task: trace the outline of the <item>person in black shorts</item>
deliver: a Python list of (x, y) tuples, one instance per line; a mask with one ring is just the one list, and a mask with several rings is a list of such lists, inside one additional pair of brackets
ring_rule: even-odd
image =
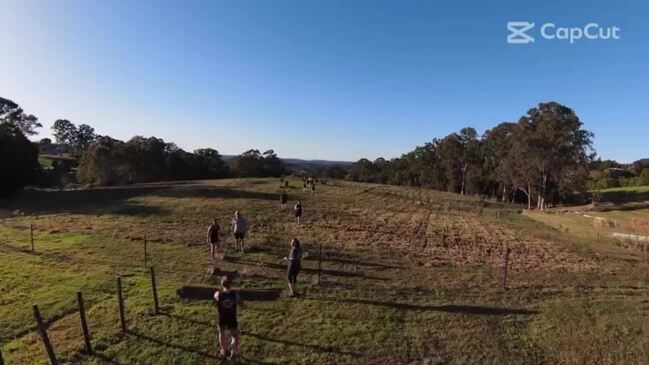
[(293, 238), (291, 242), (291, 250), (288, 257), (283, 258), (288, 261), (287, 275), (289, 292), (291, 297), (295, 297), (297, 294), (297, 277), (300, 271), (301, 267), (302, 249), (301, 249), (299, 240), (297, 238)]
[(247, 221), (239, 211), (235, 211), (235, 214), (232, 223), (231, 231), (233, 232), (235, 246), (235, 250), (240, 250), (242, 254), (244, 251), (244, 244), (247, 228)]
[(210, 252), (212, 260), (216, 260), (220, 252), (221, 246), (220, 232), (220, 228), (215, 218), (212, 223), (209, 227), (207, 233), (207, 240), (210, 245)]
[(298, 201), (294, 208), (294, 212), (296, 220), (297, 223), (300, 224), (302, 212), (302, 205), (300, 201)]
[(286, 191), (282, 191), (282, 193), (280, 197), (280, 207), (283, 211), (285, 209), (288, 198)]
[[(239, 347), (240, 339), (237, 318), (237, 307), (245, 308), (243, 302), (238, 292), (231, 289), (231, 282), (225, 275), (221, 280), (222, 289), (215, 292), (214, 297), (217, 304), (219, 319), (218, 327), (219, 335), (220, 354), (225, 358), (235, 360), (239, 358)], [(226, 342), (228, 333), (231, 338), (230, 350), (228, 350), (228, 346)]]

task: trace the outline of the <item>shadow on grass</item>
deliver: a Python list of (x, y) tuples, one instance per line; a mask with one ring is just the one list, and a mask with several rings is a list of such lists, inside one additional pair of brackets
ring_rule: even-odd
[(219, 198), (242, 199), (271, 200), (279, 200), (279, 194), (275, 194), (262, 192), (258, 192), (234, 189), (220, 187), (198, 186), (185, 186), (181, 187), (176, 187), (172, 189), (158, 190), (153, 195), (164, 197), (185, 198)]
[(99, 359), (104, 363), (120, 365), (126, 365), (124, 364), (119, 362), (114, 358), (110, 356), (103, 353), (97, 351), (93, 351), (91, 355)]
[(192, 319), (187, 317), (174, 314), (164, 310), (160, 312), (160, 315), (180, 321), (185, 322), (196, 325), (207, 326), (205, 327), (215, 328), (217, 327), (216, 323), (212, 323), (204, 321), (200, 321)]
[(174, 344), (143, 334), (129, 329), (128, 334), (140, 339), (157, 344), (158, 345), (167, 347), (179, 350), (196, 354), (206, 358), (215, 359), (219, 358), (215, 355), (186, 346)]
[(74, 190), (26, 190), (9, 199), (2, 200), (1, 203), (10, 211), (17, 210), (32, 215), (59, 213), (88, 214), (104, 213), (131, 216), (144, 216), (169, 213), (168, 211), (158, 207), (143, 205), (128, 201), (133, 198), (146, 195), (153, 196), (179, 198), (218, 198), (272, 200), (279, 200), (279, 195), (275, 194), (224, 188), (211, 187), (189, 182), (166, 182), (113, 187), (102, 187)]
[[(212, 300), (215, 292), (218, 289), (214, 287), (192, 286), (183, 286), (177, 290), (177, 294), (181, 299), (204, 300)], [(282, 289), (241, 289), (237, 291), (244, 301), (270, 301), (277, 300), (280, 296)]]
[[(368, 276), (361, 273), (327, 269), (323, 269), (319, 272), (323, 275), (345, 277), (351, 277), (382, 281), (386, 281), (389, 279), (385, 278), (372, 276)], [(229, 262), (238, 264), (255, 266), (259, 267), (263, 267), (280, 270), (286, 270), (287, 268), (286, 264), (280, 264), (265, 262), (262, 263), (243, 259), (236, 257), (228, 257), (225, 259)], [(310, 274), (316, 274), (320, 271), (318, 269), (302, 267), (300, 272)]]
[(465, 314), (478, 315), (531, 315), (538, 314), (538, 311), (519, 309), (493, 307), (483, 306), (461, 305), (448, 305), (432, 306), (382, 301), (377, 301), (362, 299), (340, 298), (308, 298), (314, 300), (332, 301), (341, 303), (362, 304), (385, 307), (404, 310), (423, 311), (430, 311)]
[[(333, 262), (343, 264), (365, 266), (383, 269), (402, 269), (402, 266), (397, 266), (379, 263), (368, 262), (356, 260), (341, 258), (323, 258), (322, 261), (325, 262)], [(317, 261), (317, 256), (316, 258), (310, 258)]]
[(144, 186), (131, 186), (98, 188), (74, 190), (31, 190), (25, 191), (6, 201), (7, 209), (12, 210), (18, 210), (25, 213), (35, 215), (57, 213), (89, 214), (104, 213), (132, 216), (142, 216), (166, 213), (166, 210), (156, 207), (147, 206), (134, 203), (127, 200), (139, 196), (149, 194), (154, 191), (167, 188), (159, 185), (148, 185)]
[(307, 348), (316, 351), (324, 353), (331, 353), (343, 355), (348, 355), (356, 357), (362, 356), (360, 354), (352, 352), (343, 351), (331, 346), (324, 346), (309, 344), (302, 343), (294, 341), (279, 339), (274, 337), (270, 337), (255, 333), (241, 330), (241, 334), (245, 336), (249, 336), (264, 341), (278, 343), (283, 344), (289, 346), (293, 346)]
[(602, 197), (601, 198), (601, 202), (609, 202), (617, 205), (622, 204), (637, 202), (645, 202), (649, 201), (649, 191), (641, 190), (643, 191), (637, 191), (629, 190), (627, 191), (622, 190), (618, 191), (607, 191), (601, 192)]

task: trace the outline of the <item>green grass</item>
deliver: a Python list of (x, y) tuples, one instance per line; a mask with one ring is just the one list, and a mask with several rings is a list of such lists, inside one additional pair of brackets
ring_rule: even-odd
[[(230, 261), (218, 264), (223, 270), (238, 271), (237, 287), (248, 290), (263, 289), (283, 291), (276, 300), (250, 301), (240, 313), (243, 363), (301, 364), (380, 363), (642, 363), (647, 359), (649, 298), (647, 287), (647, 255), (557, 230), (519, 214), (506, 205), (485, 203), (475, 198), (420, 189), (334, 181), (317, 188), (315, 196), (304, 194), (297, 179), (288, 191), (291, 202), (301, 198), (304, 206), (304, 225), (297, 227), (289, 211), (278, 212), (279, 182), (273, 178), (142, 185), (123, 188), (27, 193), (9, 202), (7, 209), (22, 215), (0, 221), (0, 336), (7, 364), (48, 363), (34, 324), (31, 306), (37, 304), (50, 324), (48, 330), (58, 357), (66, 363), (216, 364), (216, 308), (208, 301), (178, 299), (175, 290), (184, 285), (217, 286), (207, 271), (211, 266), (204, 237), (208, 223), (215, 218), (226, 228), (234, 210), (241, 210), (251, 224), (248, 254), (230, 253)], [(306, 250), (299, 286), (304, 295), (295, 300), (286, 296), (282, 257), (288, 253), (288, 243), (293, 236), (301, 238)], [(83, 291), (95, 355), (84, 354), (76, 302), (76, 291)], [(148, 240), (149, 264), (155, 265), (163, 314), (153, 316), (149, 275), (143, 263), (143, 236)], [(130, 333), (120, 335), (115, 280), (122, 275)], [(508, 290), (501, 290), (503, 256), (507, 247), (511, 248)], [(317, 285), (317, 251), (321, 244), (323, 255), (321, 285)], [(30, 252), (29, 224), (34, 224), (36, 253)]]
[(601, 202), (606, 203), (612, 203), (618, 205), (644, 203), (649, 202), (649, 186), (635, 186), (633, 187), (620, 187), (593, 191), (590, 193), (599, 193), (601, 197)]
[(44, 155), (40, 154), (38, 158), (40, 164), (44, 167), (51, 167), (54, 160), (62, 160), (67, 161), (76, 162), (76, 158), (70, 156), (48, 155)]

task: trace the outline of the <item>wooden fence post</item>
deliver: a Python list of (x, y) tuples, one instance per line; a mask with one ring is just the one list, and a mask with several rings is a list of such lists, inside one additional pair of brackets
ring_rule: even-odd
[(30, 233), (31, 245), (31, 249), (33, 253), (35, 251), (34, 247), (34, 243), (33, 228), (33, 224), (30, 224)]
[(81, 325), (83, 335), (87, 354), (93, 354), (90, 338), (86, 317), (85, 308), (82, 294), (79, 290), (77, 293), (77, 298), (79, 310)]
[(159, 304), (157, 290), (157, 286), (156, 282), (155, 271), (153, 266), (150, 266), (151, 283), (152, 287), (152, 292), (154, 303), (154, 312), (156, 315), (160, 312), (159, 308)]
[(117, 277), (117, 290), (118, 294), (119, 310), (121, 329), (124, 334), (127, 332), (127, 328), (125, 314), (124, 301), (123, 297), (121, 281), (121, 277)]
[(321, 258), (322, 248), (320, 243), (319, 245), (318, 263), (318, 285), (320, 285), (321, 271)]
[(508, 268), (508, 264), (510, 252), (510, 248), (508, 247), (505, 254), (503, 271), (503, 289), (505, 290), (507, 289), (506, 285)]
[(144, 262), (145, 268), (147, 265), (147, 238), (145, 234), (144, 236)]
[(47, 334), (47, 331), (43, 323), (43, 320), (38, 307), (35, 303), (33, 309), (34, 314), (37, 324), (38, 330), (44, 345), (50, 361), (51, 365), (57, 365), (58, 361), (55, 354)]

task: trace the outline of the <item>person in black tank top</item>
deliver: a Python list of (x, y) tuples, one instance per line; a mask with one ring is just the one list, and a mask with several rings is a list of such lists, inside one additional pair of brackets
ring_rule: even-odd
[[(237, 318), (237, 307), (245, 308), (243, 302), (238, 292), (231, 289), (231, 283), (225, 275), (221, 280), (222, 289), (217, 291), (214, 295), (217, 305), (219, 320), (218, 326), (219, 336), (220, 354), (225, 358), (239, 358), (239, 347), (240, 339)], [(231, 337), (231, 342), (230, 351), (228, 350), (227, 339), (228, 332)]]
[(297, 295), (297, 277), (301, 269), (301, 265), (302, 251), (299, 240), (297, 238), (293, 238), (291, 242), (291, 250), (288, 257), (283, 258), (288, 261), (287, 273), (288, 285), (291, 298)]
[(283, 210), (285, 209), (288, 198), (286, 191), (282, 191), (282, 193), (280, 197), (280, 209)]
[(207, 240), (210, 245), (210, 252), (212, 260), (216, 260), (220, 252), (221, 246), (220, 232), (220, 228), (215, 218), (208, 229), (207, 234)]
[(302, 205), (300, 201), (298, 201), (294, 208), (294, 210), (296, 221), (299, 225), (301, 221), (302, 209)]

